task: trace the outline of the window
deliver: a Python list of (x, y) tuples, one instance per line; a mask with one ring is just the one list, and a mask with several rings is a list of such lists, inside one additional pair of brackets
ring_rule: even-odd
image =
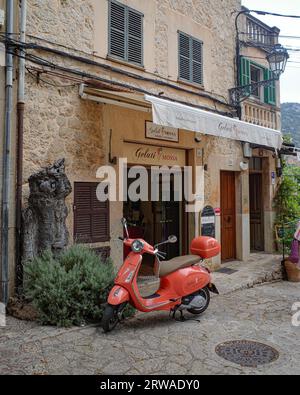
[(97, 198), (96, 192), (99, 184), (97, 183), (75, 183), (74, 192), (74, 241), (81, 243), (90, 243), (105, 242), (110, 240), (109, 206), (109, 202), (102, 203)]
[(263, 160), (262, 158), (254, 157), (250, 159), (250, 166), (249, 166), (251, 171), (262, 171), (263, 169)]
[(200, 85), (203, 85), (203, 42), (199, 40), (185, 34), (179, 31), (179, 79), (185, 81), (193, 83)]
[[(251, 84), (254, 84), (261, 81), (262, 81), (262, 69), (257, 67), (253, 65), (250, 66)], [(254, 96), (260, 99), (261, 97), (261, 89), (260, 87), (256, 87), (256, 89), (252, 91), (252, 96)]]
[[(241, 86), (248, 85), (255, 82), (272, 79), (272, 71), (257, 64), (249, 59), (242, 57), (241, 61), (241, 65), (240, 76), (241, 76), (240, 81)], [(275, 80), (274, 82), (262, 89), (257, 87), (257, 90), (252, 93), (252, 96), (259, 98), (266, 104), (276, 105), (276, 85)]]
[(143, 15), (140, 13), (118, 2), (110, 0), (109, 3), (109, 56), (140, 66), (143, 66)]

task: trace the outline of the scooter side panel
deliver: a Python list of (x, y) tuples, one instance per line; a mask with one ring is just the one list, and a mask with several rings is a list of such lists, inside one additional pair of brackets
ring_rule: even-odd
[(162, 290), (167, 289), (172, 289), (175, 295), (179, 295), (182, 297), (187, 296), (195, 292), (208, 286), (211, 282), (211, 275), (204, 269), (195, 265), (194, 267), (187, 268), (179, 270), (161, 279), (161, 286)]
[(117, 306), (119, 305), (130, 301), (130, 296), (127, 290), (120, 286), (114, 286), (114, 287), (109, 294), (108, 303), (113, 306)]

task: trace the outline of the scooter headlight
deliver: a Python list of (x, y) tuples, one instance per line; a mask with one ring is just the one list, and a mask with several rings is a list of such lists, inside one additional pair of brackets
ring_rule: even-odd
[(139, 240), (135, 240), (132, 244), (132, 248), (131, 246), (133, 252), (136, 253), (140, 253), (144, 248), (144, 243)]

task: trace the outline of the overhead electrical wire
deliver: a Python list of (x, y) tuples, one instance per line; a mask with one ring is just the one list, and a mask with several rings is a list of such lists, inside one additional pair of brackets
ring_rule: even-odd
[[(300, 15), (296, 15), (282, 14), (276, 13), (260, 10), (248, 10), (248, 9), (244, 12), (242, 12), (246, 14), (249, 13), (255, 13), (262, 16), (270, 15), (271, 16), (282, 17), (287, 18), (300, 19)], [(235, 11), (231, 14), (238, 14), (241, 12), (239, 11)]]
[[(105, 64), (80, 56), (56, 49), (34, 43), (23, 43), (15, 39), (11, 39), (6, 37), (1, 40), (7, 43), (12, 47), (17, 49), (19, 48), (45, 51), (50, 53), (94, 66), (103, 68), (103, 69), (121, 74), (134, 79), (146, 82), (150, 82), (160, 86), (163, 86), (191, 94), (212, 100), (213, 101), (218, 104), (229, 107), (233, 107), (227, 102), (219, 99), (207, 93), (201, 92), (196, 92), (173, 84), (162, 80), (146, 77), (130, 72)], [(32, 54), (28, 54), (28, 51), (26, 56), (30, 56), (37, 61), (39, 65), (43, 65), (49, 67), (57, 67), (57, 65), (45, 59)], [(109, 80), (105, 83), (116, 84), (118, 83)], [(132, 89), (136, 89), (135, 87), (128, 85), (125, 87)], [(144, 93), (149, 94), (149, 91)], [(17, 56), (19, 54), (13, 53)]]
[[(160, 95), (155, 94), (144, 89), (126, 84), (103, 78), (89, 73), (84, 72), (80, 70), (67, 67), (59, 65), (41, 58), (27, 53), (25, 56), (21, 56), (21, 55), (13, 51), (9, 52), (18, 57), (21, 57), (41, 66), (47, 67), (58, 70), (75, 75), (82, 78), (81, 83), (88, 83), (87, 79), (90, 81), (97, 81), (106, 84), (114, 85), (118, 87), (123, 88), (134, 90), (137, 92), (145, 94), (150, 94), (153, 96), (167, 99), (171, 101), (197, 108), (208, 111), (212, 111), (218, 114), (223, 115), (229, 117), (234, 117), (234, 114), (216, 109), (212, 109), (208, 107), (185, 102)], [(39, 72), (42, 73), (43, 69)], [(233, 106), (227, 105), (231, 107)]]

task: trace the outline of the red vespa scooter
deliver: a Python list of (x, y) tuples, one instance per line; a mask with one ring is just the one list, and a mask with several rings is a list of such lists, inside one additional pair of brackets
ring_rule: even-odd
[[(126, 219), (121, 220), (125, 229), (126, 239), (120, 238), (126, 246), (130, 247), (132, 251), (125, 260), (115, 280), (115, 285), (110, 294), (108, 299), (108, 303), (103, 316), (102, 325), (104, 332), (111, 332), (121, 320), (123, 316), (123, 311), (128, 303), (141, 312), (166, 311), (172, 312), (175, 319), (175, 313), (180, 312), (183, 320), (183, 311), (187, 311), (195, 315), (200, 315), (208, 308), (210, 301), (210, 292), (219, 294), (218, 290), (212, 282), (212, 277), (208, 269), (201, 266), (202, 260), (217, 256), (221, 250), (220, 244), (215, 239), (208, 237), (199, 237), (193, 240), (191, 247), (192, 255), (175, 258), (169, 261), (160, 261), (165, 258), (166, 254), (158, 249), (161, 245), (177, 242), (177, 236), (170, 236), (168, 240), (153, 247), (141, 239), (136, 240), (130, 239)], [(144, 298), (140, 295), (137, 283), (137, 279), (142, 262), (144, 254), (150, 254), (156, 257), (155, 270), (156, 274), (160, 279), (160, 288), (154, 295)]]

